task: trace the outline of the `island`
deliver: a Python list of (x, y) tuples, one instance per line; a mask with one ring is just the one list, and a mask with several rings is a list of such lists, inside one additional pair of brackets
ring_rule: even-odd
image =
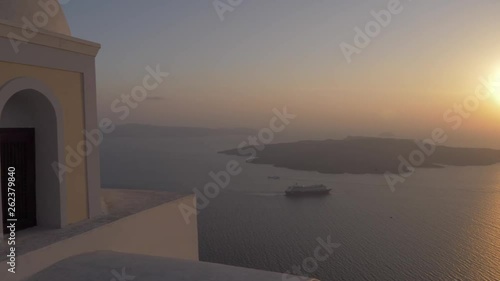
[[(429, 168), (440, 168), (444, 166), (481, 166), (492, 165), (500, 162), (500, 150), (481, 148), (466, 148), (432, 145), (419, 141), (404, 139), (366, 137), (349, 137), (339, 140), (303, 141), (287, 143), (272, 144), (260, 147), (247, 146), (218, 152), (229, 155), (237, 155), (247, 157), (248, 161), (255, 164), (270, 164), (276, 167), (281, 167), (295, 170), (312, 171), (331, 174), (383, 174), (387, 172), (395, 173), (407, 171), (412, 167)], [(252, 150), (254, 155), (247, 153)]]

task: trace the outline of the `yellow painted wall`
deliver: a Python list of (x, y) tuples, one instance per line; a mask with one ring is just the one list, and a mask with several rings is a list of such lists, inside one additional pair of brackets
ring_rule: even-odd
[[(54, 95), (58, 98), (64, 112), (64, 147), (70, 146), (75, 150), (78, 143), (84, 140), (84, 120), (83, 83), (82, 75), (79, 73), (39, 67), (3, 62), (0, 61), (0, 86), (4, 85), (7, 81), (20, 77), (28, 77), (36, 79), (44, 83), (52, 90)], [(78, 166), (70, 173), (66, 173), (67, 191), (67, 218), (69, 224), (81, 221), (87, 219), (88, 215), (86, 171), (86, 160)]]

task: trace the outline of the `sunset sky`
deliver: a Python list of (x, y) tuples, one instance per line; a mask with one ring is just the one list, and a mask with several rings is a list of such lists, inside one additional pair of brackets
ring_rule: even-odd
[[(355, 27), (363, 28), (374, 18), (371, 12), (386, 9), (390, 0), (343, 1), (335, 0), (245, 0), (231, 12), (226, 12), (222, 22), (211, 1), (161, 0), (95, 0), (73, 1), (63, 6), (74, 36), (102, 43), (102, 49), (97, 59), (99, 105), (102, 116), (109, 115), (111, 101), (140, 83), (146, 73), (145, 67), (158, 65), (171, 76), (151, 95), (155, 97), (142, 102), (127, 121), (180, 126), (243, 127), (259, 128), (267, 125), (273, 108), (288, 106), (289, 111), (298, 115), (287, 134), (304, 139), (365, 135), (376, 136), (387, 131), (399, 137), (424, 138), (436, 127), (450, 128), (443, 120), (443, 113), (475, 92), (480, 77), (500, 73), (500, 2), (495, 0), (441, 0), (401, 1), (401, 13), (392, 15), (392, 19), (359, 55), (354, 55), (349, 65), (340, 48), (342, 41), (354, 45)], [(450, 135), (450, 145), (500, 147), (500, 103), (493, 99), (483, 102), (461, 128)]]

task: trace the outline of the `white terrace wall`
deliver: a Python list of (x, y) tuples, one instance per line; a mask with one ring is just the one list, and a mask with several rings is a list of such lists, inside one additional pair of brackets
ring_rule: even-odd
[(85, 253), (103, 250), (146, 255), (198, 261), (198, 234), (196, 218), (190, 224), (186, 224), (178, 208), (179, 204), (193, 205), (195, 195), (191, 195), (124, 218), (79, 235), (17, 257), (16, 266), (16, 274), (9, 273), (6, 262), (0, 263), (0, 280), (16, 281), (24, 279), (66, 258)]

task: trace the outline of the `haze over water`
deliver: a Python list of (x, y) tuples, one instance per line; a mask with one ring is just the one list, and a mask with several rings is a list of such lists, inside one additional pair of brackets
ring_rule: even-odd
[[(163, 189), (176, 192), (191, 192), (212, 180), (207, 173), (223, 170), (229, 159), (237, 159), (242, 163), (243, 173), (233, 178), (229, 187), (198, 215), (201, 260), (281, 272), (285, 272), (302, 263), (305, 258), (312, 256), (317, 244), (316, 240), (330, 235), (333, 242), (342, 244), (327, 261), (321, 263), (313, 276), (325, 280), (500, 280), (500, 165), (481, 167), (450, 167), (442, 169), (420, 169), (393, 193), (389, 189), (383, 175), (332, 175), (298, 171), (244, 163), (244, 158), (217, 154), (221, 150), (234, 147), (241, 141), (241, 137), (211, 137), (199, 138), (109, 138), (102, 149), (104, 187)], [(283, 193), (287, 186), (297, 182), (303, 184), (322, 183), (334, 187), (331, 196), (296, 200), (286, 198)], [(280, 176), (281, 180), (269, 180), (268, 176)]]

